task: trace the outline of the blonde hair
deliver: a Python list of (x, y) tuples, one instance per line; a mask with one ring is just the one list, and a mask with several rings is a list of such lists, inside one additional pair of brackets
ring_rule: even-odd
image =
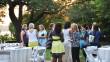
[(35, 27), (34, 23), (29, 23), (29, 29), (34, 29)]
[(93, 21), (93, 25), (96, 25), (98, 23), (94, 22)]
[(26, 26), (27, 29), (27, 24), (23, 24), (22, 27), (22, 29), (25, 29)]
[(44, 31), (45, 29), (45, 28), (43, 24), (38, 25), (42, 28), (43, 28)]
[(79, 31), (78, 26), (76, 23), (72, 23), (71, 26), (72, 29), (78, 32)]

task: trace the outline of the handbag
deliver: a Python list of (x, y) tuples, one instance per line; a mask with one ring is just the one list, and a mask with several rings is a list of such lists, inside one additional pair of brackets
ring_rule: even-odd
[(83, 40), (80, 40), (80, 48), (85, 48), (87, 46), (87, 42)]

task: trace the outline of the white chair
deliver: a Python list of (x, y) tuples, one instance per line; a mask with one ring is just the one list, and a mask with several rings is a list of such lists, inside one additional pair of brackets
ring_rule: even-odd
[(86, 48), (84, 48), (84, 50), (87, 56), (86, 58), (86, 62), (101, 62), (101, 61), (98, 55), (98, 51), (97, 53), (98, 49), (97, 46), (89, 46)]
[(36, 62), (46, 62), (45, 57), (46, 51), (46, 47), (37, 46), (39, 47), (35, 47), (33, 50), (33, 60), (31, 61)]
[(38, 47), (38, 53), (37, 51), (38, 55), (37, 53), (38, 62), (46, 62), (45, 57), (46, 51), (46, 47)]

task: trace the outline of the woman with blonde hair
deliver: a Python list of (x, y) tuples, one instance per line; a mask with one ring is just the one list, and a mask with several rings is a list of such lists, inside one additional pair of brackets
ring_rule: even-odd
[(29, 30), (27, 32), (29, 40), (29, 45), (27, 46), (32, 47), (38, 46), (38, 41), (37, 37), (38, 33), (36, 29), (34, 29), (35, 27), (33, 23), (30, 23), (29, 26)]
[(47, 38), (47, 31), (45, 29), (44, 25), (40, 24), (39, 26), (38, 39), (40, 46), (46, 46)]
[(28, 41), (27, 30), (27, 26), (28, 25), (24, 24), (23, 23), (21, 33), (20, 34), (21, 42), (23, 45), (24, 46), (28, 47)]
[(71, 26), (71, 28), (69, 29), (71, 29), (69, 34), (70, 36), (71, 42), (71, 46), (72, 58), (73, 62), (80, 62), (79, 56), (80, 46), (79, 41), (80, 43), (80, 36), (78, 26), (76, 23), (72, 23)]

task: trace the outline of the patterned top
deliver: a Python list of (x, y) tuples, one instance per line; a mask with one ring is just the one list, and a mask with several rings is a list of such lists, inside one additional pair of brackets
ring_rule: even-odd
[(80, 36), (79, 32), (70, 32), (71, 44), (72, 47), (80, 47), (80, 43), (79, 45), (80, 40)]

